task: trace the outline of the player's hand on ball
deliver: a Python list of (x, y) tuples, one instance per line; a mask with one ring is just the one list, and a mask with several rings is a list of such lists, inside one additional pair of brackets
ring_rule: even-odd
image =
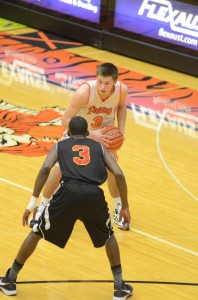
[(102, 129), (103, 134), (104, 134), (109, 141), (110, 142), (111, 142), (107, 147), (110, 152), (115, 152), (121, 148), (124, 141), (124, 136), (120, 129), (118, 127), (114, 126), (106, 126), (106, 127)]
[(94, 140), (102, 144), (108, 149), (111, 144), (112, 143), (105, 134), (104, 132), (106, 128), (107, 127), (105, 127), (101, 129), (93, 130), (89, 131), (89, 136)]

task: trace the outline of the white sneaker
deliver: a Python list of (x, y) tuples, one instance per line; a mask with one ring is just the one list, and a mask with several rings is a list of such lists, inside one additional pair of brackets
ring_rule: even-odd
[(117, 223), (118, 228), (122, 229), (124, 224), (124, 219), (122, 218), (120, 222), (119, 220), (120, 216), (121, 204), (119, 203), (118, 202), (117, 207), (114, 208), (113, 213), (113, 221), (116, 225)]
[(40, 205), (37, 207), (37, 209), (36, 213), (34, 217), (30, 219), (29, 223), (29, 227), (32, 228), (33, 228), (33, 227), (37, 222), (38, 224), (38, 219), (39, 219), (46, 205), (46, 204), (41, 201)]
[(46, 205), (46, 203), (45, 205), (42, 201), (38, 207), (37, 206), (37, 211), (35, 216), (35, 220), (37, 220), (37, 222), (42, 213)]
[[(121, 205), (122, 204), (118, 203), (116, 208), (114, 208), (113, 213), (113, 221), (116, 225), (117, 223), (118, 228), (123, 230), (124, 225), (125, 225), (123, 216), (120, 222), (119, 220), (120, 216)], [(125, 230), (130, 230), (130, 225), (129, 227), (124, 229)]]

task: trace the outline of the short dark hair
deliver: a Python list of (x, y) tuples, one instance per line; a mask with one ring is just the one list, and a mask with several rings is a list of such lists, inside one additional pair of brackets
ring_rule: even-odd
[(79, 116), (76, 116), (72, 118), (69, 123), (69, 132), (73, 135), (81, 135), (85, 136), (87, 134), (88, 126), (87, 122), (83, 117)]
[(113, 79), (116, 80), (118, 79), (118, 70), (116, 66), (114, 64), (110, 63), (105, 63), (98, 65), (96, 71), (96, 76), (100, 75), (103, 76), (112, 76)]

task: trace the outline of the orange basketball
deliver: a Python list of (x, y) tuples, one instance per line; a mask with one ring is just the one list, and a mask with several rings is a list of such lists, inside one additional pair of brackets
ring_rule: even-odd
[(114, 152), (120, 149), (124, 141), (124, 138), (122, 133), (119, 128), (118, 128), (115, 126), (106, 126), (104, 133), (112, 143), (109, 147), (110, 148), (106, 148), (111, 152)]

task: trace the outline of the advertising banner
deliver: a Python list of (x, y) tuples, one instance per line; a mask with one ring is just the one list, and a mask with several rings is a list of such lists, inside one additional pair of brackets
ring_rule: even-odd
[(184, 2), (168, 0), (117, 0), (116, 3), (114, 25), (114, 27), (135, 33), (166, 42), (178, 45), (198, 51), (198, 6), (185, 3)]
[(20, 1), (25, 2), (33, 5), (38, 6), (58, 12), (82, 19), (87, 20), (91, 22), (98, 23), (100, 22), (100, 12), (101, 0), (22, 0)]

